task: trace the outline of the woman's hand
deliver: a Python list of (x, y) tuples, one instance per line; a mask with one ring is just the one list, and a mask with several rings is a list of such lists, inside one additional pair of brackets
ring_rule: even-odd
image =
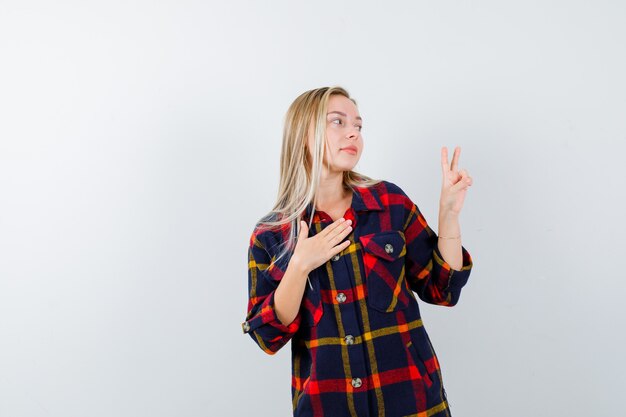
[(472, 185), (472, 179), (465, 169), (458, 171), (458, 164), (461, 148), (457, 147), (455, 148), (451, 165), (448, 164), (448, 154), (447, 147), (442, 147), (441, 154), (441, 160), (443, 179), (440, 201), (440, 212), (446, 212), (458, 215), (460, 213), (468, 187)]
[(308, 274), (310, 272), (350, 245), (350, 240), (343, 241), (352, 229), (351, 225), (351, 220), (345, 220), (341, 218), (329, 225), (313, 237), (308, 237), (309, 229), (305, 221), (300, 220), (300, 230), (298, 234), (296, 246), (290, 262), (294, 261), (298, 263), (299, 268)]

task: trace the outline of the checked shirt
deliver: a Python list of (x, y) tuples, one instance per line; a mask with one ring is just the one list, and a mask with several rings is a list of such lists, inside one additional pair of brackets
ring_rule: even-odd
[[(462, 246), (463, 264), (460, 270), (453, 270), (444, 260), (437, 246), (438, 238), (418, 208), (400, 187), (386, 180), (370, 187), (354, 187), (351, 205), (344, 214), (344, 219), (351, 219), (353, 229), (347, 237), (351, 243), (348, 247), (309, 274), (311, 287), (307, 281), (299, 313), (291, 324), (285, 325), (278, 320), (274, 307), (274, 293), (288, 265), (289, 254), (272, 264), (287, 233), (287, 229), (273, 230), (255, 227), (250, 239), (248, 253), (248, 281), (249, 297), (246, 320), (242, 324), (243, 332), (249, 334), (263, 351), (273, 355), (290, 340), (292, 369), (291, 388), (293, 416), (298, 417), (312, 416), (351, 417), (436, 417), (451, 416), (438, 360), (421, 318), (417, 298), (427, 303), (444, 306), (453, 306), (458, 302), (462, 288), (468, 280), (472, 266), (472, 257)], [(328, 214), (315, 210), (309, 236), (314, 236), (333, 222)], [(312, 205), (301, 215), (308, 223)]]

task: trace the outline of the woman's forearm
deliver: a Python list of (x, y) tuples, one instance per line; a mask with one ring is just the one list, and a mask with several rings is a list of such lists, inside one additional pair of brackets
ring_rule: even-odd
[[(461, 237), (454, 239), (450, 239), (438, 238), (438, 247), (444, 259), (444, 261), (448, 263), (452, 269), (459, 270), (462, 268), (463, 263)], [(439, 209), (438, 236), (447, 237), (455, 237), (461, 235), (460, 230), (459, 218), (458, 214), (448, 211)]]
[(274, 300), (274, 305), (277, 316), (281, 323), (287, 326), (293, 322), (297, 315), (300, 308), (307, 280), (308, 272), (301, 268), (299, 263), (292, 258), (278, 286), (275, 291)]

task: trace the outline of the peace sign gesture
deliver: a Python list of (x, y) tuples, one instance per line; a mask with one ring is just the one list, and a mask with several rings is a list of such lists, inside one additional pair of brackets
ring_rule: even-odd
[(440, 201), (440, 211), (447, 211), (458, 215), (462, 207), (467, 189), (472, 185), (472, 179), (465, 169), (458, 171), (458, 162), (461, 150), (458, 146), (455, 148), (451, 165), (448, 162), (448, 152), (447, 147), (443, 146), (441, 150), (441, 160), (443, 179)]

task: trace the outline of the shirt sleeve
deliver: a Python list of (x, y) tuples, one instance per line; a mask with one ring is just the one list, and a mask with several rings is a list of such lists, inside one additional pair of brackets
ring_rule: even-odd
[(273, 259), (266, 250), (258, 235), (254, 232), (250, 239), (250, 245), (248, 251), (248, 304), (246, 320), (242, 324), (243, 332), (249, 334), (262, 350), (270, 355), (274, 354), (292, 338), (299, 328), (301, 321), (301, 312), (299, 311), (292, 323), (285, 325), (277, 318), (274, 301), (275, 291), (285, 271), (276, 264), (269, 265)]
[(411, 208), (405, 222), (404, 232), (407, 246), (405, 267), (407, 272), (407, 277), (410, 288), (425, 302), (432, 304), (446, 306), (455, 306), (459, 299), (462, 287), (467, 283), (473, 264), (472, 258), (466, 248), (462, 246), (462, 253), (463, 263), (460, 270), (452, 269), (444, 259), (438, 247), (438, 237), (428, 224), (416, 204), (405, 195), (405, 207)]

